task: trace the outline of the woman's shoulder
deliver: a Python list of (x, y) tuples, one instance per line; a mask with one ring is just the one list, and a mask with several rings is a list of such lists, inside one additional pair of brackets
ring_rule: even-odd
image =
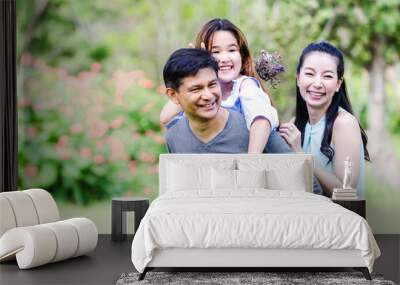
[(333, 127), (333, 136), (340, 134), (344, 134), (344, 135), (353, 133), (353, 132), (357, 134), (358, 135), (360, 133), (360, 129), (359, 124), (357, 119), (354, 115), (350, 113), (345, 110), (340, 110), (334, 122)]

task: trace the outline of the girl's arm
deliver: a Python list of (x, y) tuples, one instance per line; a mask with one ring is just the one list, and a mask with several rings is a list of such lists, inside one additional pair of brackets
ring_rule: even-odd
[(362, 142), (359, 125), (357, 119), (352, 115), (346, 112), (340, 112), (334, 123), (332, 135), (332, 141), (335, 147), (334, 162), (335, 167), (334, 170), (334, 175), (323, 170), (317, 165), (315, 167), (315, 175), (321, 183), (325, 193), (329, 196), (331, 196), (334, 188), (342, 188), (344, 173), (344, 162), (347, 156), (349, 157), (352, 163), (352, 174), (350, 183), (352, 187), (356, 189), (358, 184), (359, 176), (360, 163), (363, 158), (360, 157), (361, 153), (360, 149)]
[(268, 141), (269, 136), (271, 131), (271, 126), (269, 122), (266, 118), (258, 117), (253, 122), (250, 128), (249, 135), (249, 140), (248, 153), (262, 153)]
[(276, 109), (272, 106), (268, 96), (262, 90), (257, 84), (255, 80), (249, 79), (245, 79), (240, 86), (239, 98), (240, 96), (241, 103), (249, 132), (249, 142), (248, 153), (262, 153), (264, 150), (268, 140), (271, 130), (279, 124), (278, 117)]
[(183, 111), (180, 105), (178, 105), (169, 100), (165, 105), (160, 113), (160, 120), (161, 124), (165, 126), (166, 125), (176, 116), (181, 112)]

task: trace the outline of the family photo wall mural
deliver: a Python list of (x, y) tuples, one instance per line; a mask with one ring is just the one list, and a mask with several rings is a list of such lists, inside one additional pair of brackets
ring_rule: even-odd
[(80, 211), (95, 220), (100, 233), (110, 233), (111, 196), (142, 196), (154, 199), (158, 194), (158, 162), (160, 153), (166, 153), (165, 128), (160, 121), (160, 114), (168, 99), (163, 79), (163, 68), (168, 58), (175, 50), (195, 45), (197, 35), (205, 23), (214, 18), (227, 19), (239, 28), (245, 36), (252, 60), (256, 61), (267, 53), (274, 54), (285, 69), (276, 79), (263, 84), (278, 115), (280, 124), (289, 122), (296, 116), (296, 69), (302, 50), (312, 42), (328, 41), (343, 52), (347, 93), (355, 115), (366, 134), (370, 161), (365, 161), (364, 196), (367, 202), (367, 219), (374, 233), (400, 234), (400, 139), (400, 39), (397, 34), (400, 29), (399, 7), (400, 1), (383, 1), (356, 3), (344, 0), (334, 4), (330, 1), (210, 1), (130, 1), (126, 0), (102, 1), (37, 0), (33, 1), (17, 1), (17, 64), (19, 189), (46, 188), (57, 201), (64, 217)]

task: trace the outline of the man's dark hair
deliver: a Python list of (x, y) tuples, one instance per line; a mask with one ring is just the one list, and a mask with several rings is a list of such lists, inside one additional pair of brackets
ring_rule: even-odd
[(184, 78), (190, 76), (194, 76), (202, 69), (206, 68), (210, 68), (214, 70), (218, 75), (218, 65), (214, 58), (209, 54), (209, 52), (203, 49), (193, 48), (183, 48), (175, 51), (169, 58), (164, 67), (163, 74), (164, 82), (166, 87), (171, 89), (177, 90), (181, 84)]

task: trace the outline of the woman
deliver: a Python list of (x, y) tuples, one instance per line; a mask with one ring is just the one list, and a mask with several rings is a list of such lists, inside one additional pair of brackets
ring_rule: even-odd
[(327, 197), (332, 195), (333, 188), (341, 188), (344, 175), (344, 162), (348, 156), (352, 163), (352, 176), (349, 184), (356, 189), (359, 197), (364, 197), (364, 160), (370, 161), (366, 145), (367, 141), (367, 136), (354, 115), (347, 94), (344, 78), (344, 61), (342, 52), (330, 43), (322, 41), (323, 42), (312, 43), (303, 50), (297, 67), (296, 106), (296, 117), (294, 122), (282, 124), (279, 129), (281, 134), (295, 152), (313, 153), (315, 164), (314, 173), (324, 189), (324, 193)]

